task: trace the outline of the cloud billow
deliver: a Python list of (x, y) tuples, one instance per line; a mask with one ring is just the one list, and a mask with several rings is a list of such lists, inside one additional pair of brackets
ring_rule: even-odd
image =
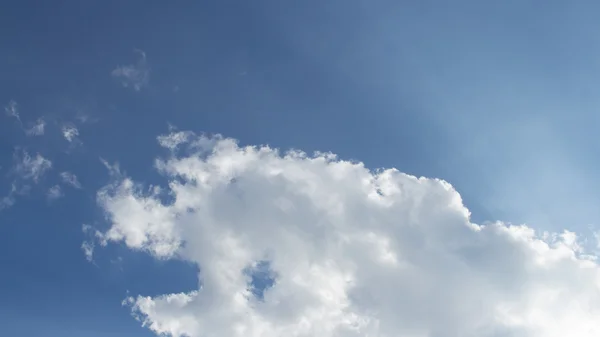
[[(470, 214), (457, 191), (444, 180), (413, 177), (393, 169), (371, 171), (361, 163), (344, 161), (326, 152), (310, 156), (298, 151), (283, 153), (268, 147), (241, 147), (230, 138), (197, 136), (187, 133), (161, 136), (160, 143), (172, 150), (169, 158), (157, 159), (155, 166), (169, 181), (167, 191), (155, 188), (148, 192), (128, 177), (113, 175), (115, 181), (98, 192), (98, 201), (111, 220), (111, 228), (98, 236), (105, 242), (124, 242), (129, 248), (148, 252), (158, 258), (179, 258), (200, 265), (199, 287), (196, 291), (152, 297), (140, 296), (127, 299), (135, 315), (152, 331), (174, 336), (261, 336), (337, 336), (482, 337), (515, 336), (531, 337), (596, 336), (600, 335), (600, 270), (593, 254), (582, 250), (574, 233), (537, 235), (530, 227), (510, 225), (500, 222), (483, 225), (471, 223)], [(273, 276), (273, 283), (257, 297), (248, 271), (260, 263), (269, 266), (265, 273)], [(160, 197), (166, 191), (174, 197), (171, 203), (163, 203)], [(172, 149), (186, 147), (180, 156)]]

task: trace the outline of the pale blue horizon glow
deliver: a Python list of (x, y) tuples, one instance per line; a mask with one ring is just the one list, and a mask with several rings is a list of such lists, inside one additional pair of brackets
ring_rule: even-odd
[[(499, 220), (550, 231), (570, 230), (589, 235), (600, 225), (600, 159), (600, 97), (597, 84), (600, 71), (600, 23), (597, 18), (600, 2), (520, 1), (483, 2), (470, 0), (405, 2), (351, 0), (284, 2), (209, 1), (190, 3), (130, 1), (65, 1), (58, 2), (6, 1), (1, 12), (0, 101), (9, 110), (0, 121), (0, 197), (14, 195), (14, 204), (0, 209), (0, 265), (6, 273), (0, 280), (0, 335), (45, 336), (152, 336), (119, 305), (128, 292), (154, 295), (193, 288), (196, 270), (181, 262), (161, 262), (121, 247), (108, 247), (93, 265), (87, 262), (80, 246), (86, 237), (81, 224), (100, 224), (106, 220), (95, 202), (95, 193), (110, 180), (100, 157), (148, 183), (161, 181), (151, 164), (160, 151), (155, 138), (173, 125), (183, 130), (222, 134), (246, 144), (266, 144), (284, 149), (295, 148), (308, 152), (329, 150), (344, 159), (360, 160), (369, 168), (392, 167), (414, 175), (441, 178), (456, 186), (476, 223)], [(15, 148), (25, 148), (32, 157), (39, 153), (52, 161), (52, 167), (29, 193), (13, 192), (13, 182), (23, 183), (14, 171)], [(82, 189), (62, 182), (59, 172), (76, 173)], [(49, 203), (46, 191), (60, 184), (63, 196)], [(39, 118), (45, 121), (44, 135), (35, 135), (33, 130)], [(11, 100), (18, 105), (19, 119), (9, 112)], [(169, 278), (165, 269), (179, 276)]]

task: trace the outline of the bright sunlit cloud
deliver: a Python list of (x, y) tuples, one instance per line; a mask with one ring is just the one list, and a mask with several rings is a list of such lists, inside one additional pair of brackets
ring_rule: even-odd
[[(130, 178), (112, 174), (114, 181), (98, 192), (98, 200), (113, 225), (99, 236), (102, 243), (123, 242), (131, 249), (145, 251), (158, 258), (178, 258), (198, 264), (200, 285), (196, 291), (151, 297), (140, 294), (125, 301), (144, 325), (154, 332), (176, 336), (412, 336), (517, 336), (530, 337), (597, 336), (600, 332), (600, 273), (594, 252), (585, 252), (574, 233), (538, 233), (525, 226), (514, 226), (498, 222), (485, 225), (473, 224), (457, 190), (443, 180), (410, 176), (393, 169), (370, 171), (361, 163), (345, 161), (325, 152), (310, 156), (298, 151), (283, 152), (267, 147), (239, 147), (234, 139), (173, 133), (159, 137), (159, 143), (170, 149), (185, 147), (185, 154), (156, 159), (155, 167), (170, 181), (166, 188), (144, 187)], [(273, 283), (260, 297), (256, 295), (252, 272), (259, 265), (265, 265)], [(170, 193), (174, 201), (164, 204), (161, 197)], [(83, 246), (86, 256), (91, 256), (91, 246)]]

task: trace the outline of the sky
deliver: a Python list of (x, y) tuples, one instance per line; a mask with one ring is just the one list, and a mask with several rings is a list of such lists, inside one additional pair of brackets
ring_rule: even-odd
[(600, 269), (596, 261), (598, 254), (600, 140), (595, 136), (600, 124), (597, 77), (600, 72), (599, 3), (591, 1), (421, 1), (353, 0), (301, 1), (51, 1), (5, 0), (0, 11), (0, 268), (0, 335), (15, 336), (198, 336), (485, 336), (597, 336), (600, 331)]

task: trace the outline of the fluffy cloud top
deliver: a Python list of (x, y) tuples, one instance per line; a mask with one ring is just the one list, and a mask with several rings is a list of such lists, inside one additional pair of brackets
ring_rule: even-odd
[[(339, 160), (332, 154), (307, 155), (296, 151), (281, 153), (269, 147), (239, 147), (233, 139), (192, 136), (184, 137), (173, 134), (159, 138), (164, 146), (172, 149), (175, 143), (187, 150), (156, 162), (157, 169), (169, 179), (168, 189), (152, 188), (148, 191), (125, 176), (98, 192), (98, 200), (111, 219), (111, 228), (99, 236), (106, 242), (123, 242), (132, 249), (143, 250), (159, 258), (180, 258), (197, 264), (200, 269), (198, 290), (154, 297), (137, 296), (126, 301), (143, 324), (157, 333), (175, 336), (239, 337), (320, 336), (492, 337), (509, 336), (531, 337), (600, 336), (600, 270), (594, 256), (585, 255), (573, 233), (536, 235), (529, 227), (494, 223), (483, 226), (472, 223), (459, 194), (444, 180), (413, 177), (393, 169), (370, 171), (363, 164)], [(261, 296), (254, 296), (251, 271), (259, 265), (266, 266), (275, 283)], [(161, 202), (167, 192), (173, 197), (172, 203)]]
[(77, 138), (79, 135), (79, 131), (74, 125), (68, 124), (67, 125), (63, 125), (62, 130), (63, 137), (70, 143), (77, 140)]

